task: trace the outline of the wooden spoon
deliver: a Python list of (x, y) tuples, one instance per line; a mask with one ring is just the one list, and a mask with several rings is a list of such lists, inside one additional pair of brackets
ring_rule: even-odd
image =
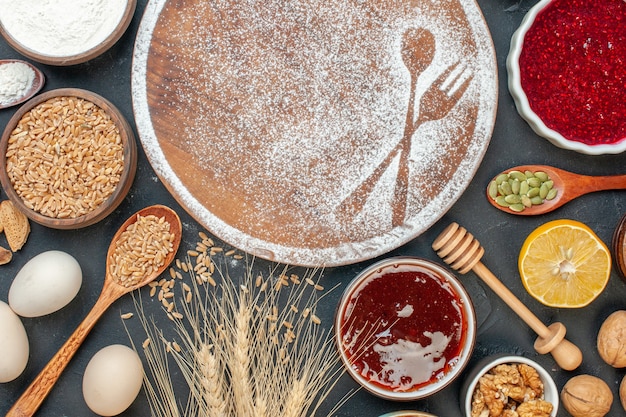
[[(97, 321), (112, 303), (122, 296), (139, 288), (154, 280), (170, 265), (176, 254), (182, 237), (182, 226), (178, 215), (170, 208), (160, 205), (155, 205), (143, 209), (132, 216), (121, 226), (114, 236), (108, 250), (106, 265), (106, 273), (102, 291), (93, 308), (62, 347), (58, 351), (8, 412), (7, 417), (20, 417), (33, 416), (46, 397), (75, 353)], [(112, 265), (114, 251), (121, 234), (132, 224), (136, 222), (138, 215), (145, 216), (154, 215), (160, 218), (164, 217), (166, 222), (170, 223), (170, 231), (174, 236), (173, 249), (167, 256), (162, 266), (151, 274), (144, 277), (142, 281), (135, 285), (126, 287), (120, 284), (109, 272)]]
[(602, 176), (590, 176), (577, 174), (553, 167), (544, 165), (521, 165), (502, 172), (507, 173), (515, 170), (523, 172), (528, 171), (534, 172), (541, 171), (545, 172), (554, 183), (554, 187), (559, 191), (553, 200), (546, 200), (541, 204), (526, 208), (520, 212), (514, 211), (507, 207), (499, 206), (489, 195), (487, 186), (487, 199), (494, 207), (511, 214), (526, 216), (543, 214), (554, 210), (574, 199), (582, 195), (593, 192), (607, 190), (615, 190), (626, 189), (626, 175)]
[(30, 87), (19, 97), (17, 97), (9, 102), (4, 103), (0, 103), (0, 109), (3, 109), (17, 105), (22, 103), (33, 97), (36, 93), (40, 91), (43, 86), (45, 82), (45, 77), (42, 71), (33, 65), (25, 61), (14, 59), (5, 59), (0, 61), (0, 67), (6, 64), (17, 63), (25, 65), (32, 69), (35, 75), (32, 83)]
[(480, 262), (485, 250), (470, 232), (456, 223), (452, 223), (437, 237), (431, 246), (443, 260), (448, 265), (462, 274), (473, 271), (538, 335), (533, 347), (540, 354), (550, 353), (558, 365), (565, 370), (575, 370), (582, 362), (583, 357), (581, 350), (571, 342), (565, 339), (566, 329), (562, 323), (556, 322), (548, 326), (544, 325), (511, 291)]

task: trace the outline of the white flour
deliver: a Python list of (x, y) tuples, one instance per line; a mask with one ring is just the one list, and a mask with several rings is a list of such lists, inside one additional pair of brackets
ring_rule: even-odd
[(72, 56), (88, 51), (103, 42), (113, 31), (120, 22), (126, 8), (127, 0), (34, 0), (28, 1), (0, 0), (0, 23), (11, 36), (22, 45), (38, 53), (49, 56)]
[(14, 101), (22, 97), (32, 86), (35, 76), (35, 72), (26, 64), (19, 62), (12, 62), (0, 65), (0, 105), (5, 105)]

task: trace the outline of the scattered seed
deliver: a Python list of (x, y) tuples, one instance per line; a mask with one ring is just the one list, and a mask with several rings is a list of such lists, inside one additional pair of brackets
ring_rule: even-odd
[(124, 320), (129, 319), (133, 317), (133, 313), (129, 312), (127, 313), (125, 313), (121, 315), (121, 318), (124, 319)]

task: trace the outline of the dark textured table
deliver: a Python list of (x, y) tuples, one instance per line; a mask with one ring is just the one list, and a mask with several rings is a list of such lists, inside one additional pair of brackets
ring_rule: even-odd
[[(484, 188), (495, 173), (516, 165), (536, 163), (553, 165), (583, 174), (602, 175), (624, 173), (624, 155), (590, 156), (559, 149), (536, 135), (518, 115), (507, 89), (505, 63), (511, 36), (534, 1), (512, 0), (479, 0), (480, 5), (494, 40), (499, 70), (499, 103), (496, 123), (489, 149), (469, 188), (447, 214), (424, 234), (389, 254), (417, 256), (440, 262), (431, 248), (432, 241), (453, 220), (472, 232), (485, 248), (483, 263), (497, 276), (546, 324), (561, 320), (568, 329), (568, 338), (583, 349), (584, 363), (574, 372), (559, 370), (550, 356), (540, 356), (533, 349), (534, 333), (471, 272), (461, 277), (472, 297), (478, 314), (479, 332), (472, 362), (490, 354), (500, 352), (525, 356), (537, 361), (550, 371), (560, 389), (569, 378), (582, 372), (602, 377), (611, 388), (615, 397), (610, 415), (623, 415), (617, 388), (624, 373), (603, 363), (596, 351), (596, 335), (603, 320), (612, 312), (626, 307), (626, 285), (614, 270), (606, 290), (587, 308), (570, 310), (545, 307), (530, 297), (522, 286), (517, 269), (517, 258), (524, 239), (537, 226), (553, 219), (568, 218), (586, 222), (608, 245), (619, 220), (626, 211), (626, 194), (622, 192), (603, 192), (585, 196), (548, 215), (537, 217), (516, 217), (494, 210), (485, 199)], [(147, 161), (140, 146), (137, 176), (128, 196), (113, 214), (98, 224), (75, 231), (52, 230), (33, 224), (28, 242), (9, 264), (0, 267), (0, 300), (6, 301), (10, 283), (23, 264), (38, 253), (53, 249), (63, 250), (75, 256), (83, 270), (83, 285), (77, 297), (65, 308), (51, 315), (33, 319), (22, 319), (30, 340), (30, 359), (25, 372), (14, 381), (0, 385), (0, 413), (5, 413), (92, 307), (101, 289), (106, 253), (111, 237), (127, 217), (144, 206), (159, 203), (171, 206), (181, 214), (185, 230), (181, 251), (194, 248), (200, 228), (181, 208), (162, 185)], [(94, 91), (111, 100), (134, 126), (131, 97), (130, 76), (134, 39), (146, 1), (140, 0), (134, 19), (124, 37), (105, 54), (87, 63), (70, 67), (39, 66), (48, 78), (44, 90), (66, 87), (78, 87)], [(93, 416), (84, 402), (81, 391), (82, 375), (89, 359), (101, 348), (112, 343), (129, 343), (125, 324), (131, 334), (141, 330), (137, 320), (120, 321), (120, 313), (134, 310), (132, 298), (126, 297), (115, 303), (95, 327), (41, 407), (38, 416)], [(454, 384), (428, 399), (407, 404), (384, 401), (362, 391), (352, 396), (336, 415), (342, 416), (373, 416), (399, 409), (416, 409), (447, 417), (463, 416), (459, 403), (462, 376)], [(331, 323), (337, 301), (344, 287), (356, 274), (376, 260), (329, 269), (324, 272), (326, 287), (340, 284), (323, 302), (318, 312), (324, 323)], [(325, 415), (336, 402), (357, 385), (345, 375), (318, 414)], [(143, 392), (123, 416), (149, 415), (148, 403)], [(0, 58), (23, 58), (5, 43), (0, 39)], [(15, 109), (0, 110), (0, 128), (4, 128)], [(149, 311), (160, 309), (157, 302), (145, 306)], [(569, 415), (562, 408), (558, 416)]]

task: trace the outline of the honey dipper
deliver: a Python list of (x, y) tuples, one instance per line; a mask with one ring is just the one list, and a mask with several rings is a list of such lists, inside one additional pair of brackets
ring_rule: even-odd
[(564, 338), (567, 329), (562, 323), (556, 322), (547, 327), (495, 276), (480, 261), (484, 253), (484, 249), (476, 239), (467, 230), (456, 223), (452, 223), (437, 237), (431, 246), (443, 260), (449, 266), (463, 275), (472, 270), (530, 327), (537, 333), (538, 337), (535, 341), (534, 348), (540, 354), (551, 353), (557, 364), (564, 370), (574, 370), (582, 363), (582, 353), (578, 347)]

